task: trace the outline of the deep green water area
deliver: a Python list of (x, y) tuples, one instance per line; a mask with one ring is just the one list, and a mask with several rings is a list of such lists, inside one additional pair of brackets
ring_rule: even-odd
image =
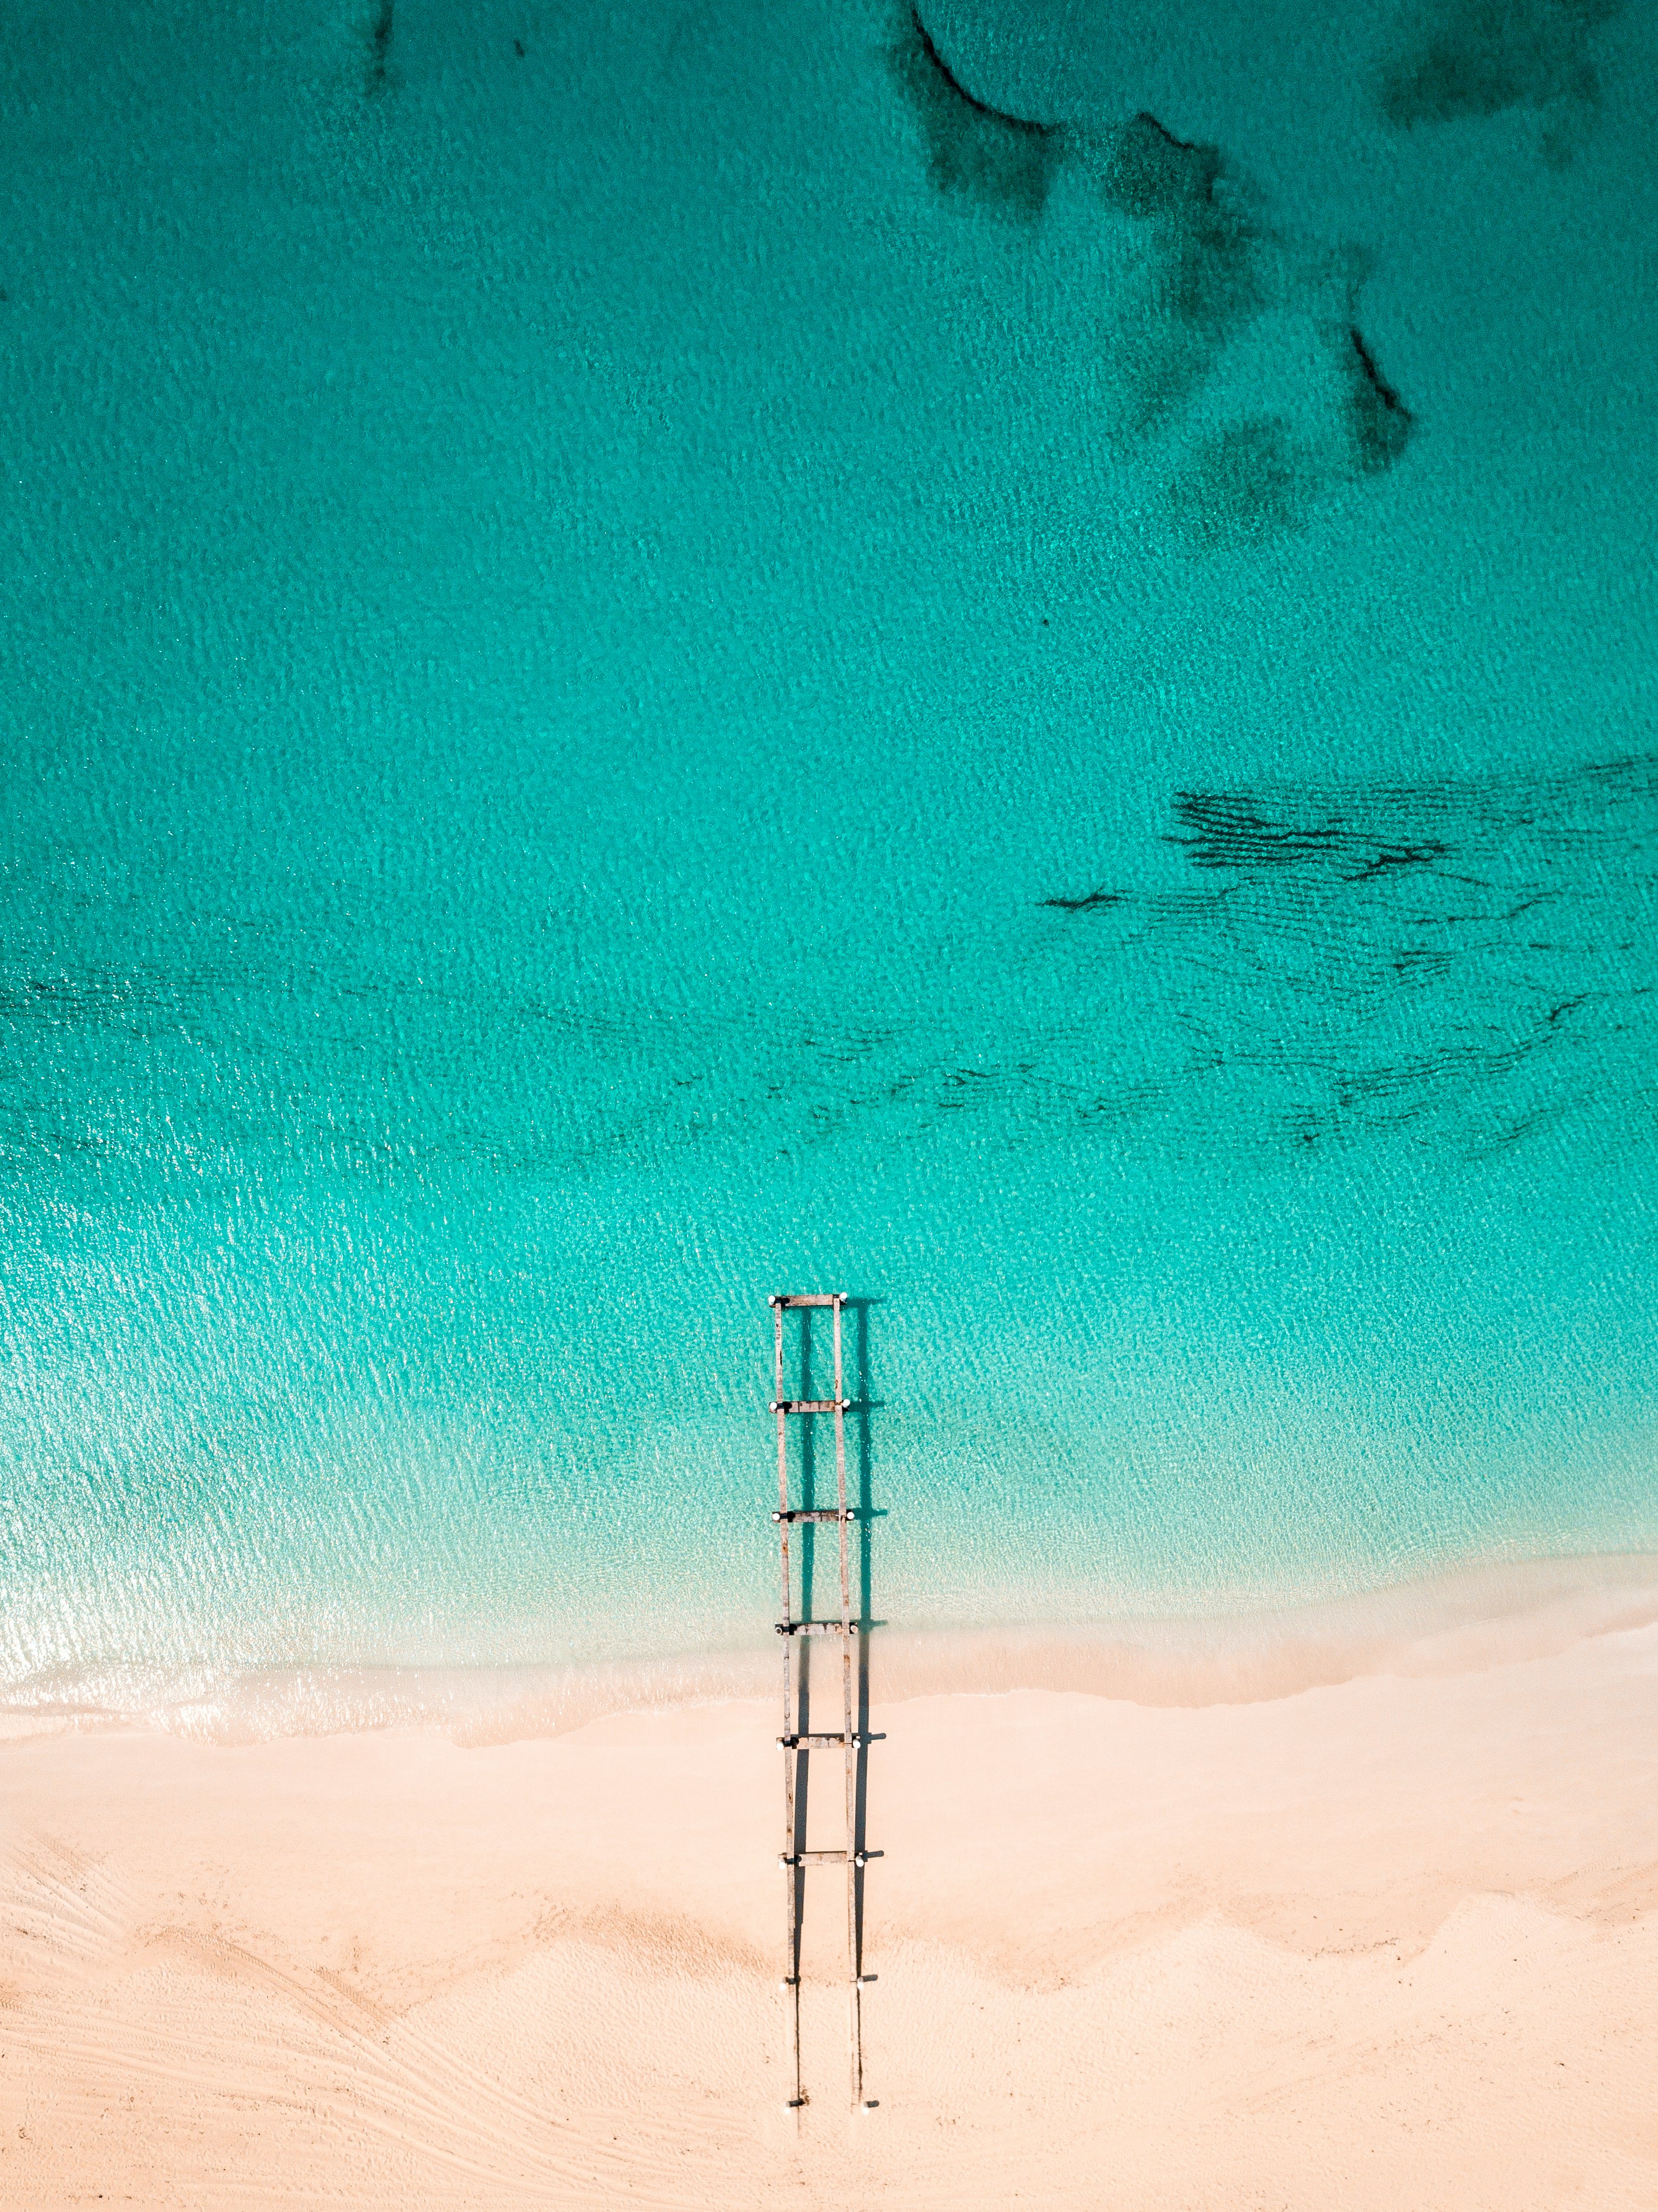
[(799, 3), (17, 0), (1, 30), (0, 349), (5, 398), (0, 894), (0, 1683), (13, 1703), (132, 1709), (293, 1667), (485, 1668), (709, 1652), (771, 1640), (769, 1291), (845, 1289), (872, 1504), (872, 1607), (894, 1625), (1096, 1621), (1321, 1601), (1485, 1560), (1658, 1549), (1654, 1165), (1658, 994), (1654, 444), (1658, 416), (1658, 13), (1603, 0), (1315, 6), (1228, 0)]

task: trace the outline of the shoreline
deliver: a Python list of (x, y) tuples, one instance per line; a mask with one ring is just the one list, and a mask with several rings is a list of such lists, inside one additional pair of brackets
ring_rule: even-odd
[[(1658, 1554), (1632, 1552), (1482, 1561), (1337, 1598), (1210, 1614), (1144, 1613), (1094, 1624), (1014, 1622), (962, 1631), (878, 1626), (865, 1638), (867, 1695), (886, 1705), (928, 1696), (1056, 1690), (1150, 1707), (1192, 1708), (1268, 1701), (1374, 1675), (1460, 1674), (1562, 1652), (1581, 1641), (1658, 1623)], [(0, 1692), (0, 1744), (59, 1733), (145, 1729), (225, 1745), (416, 1727), (476, 1747), (556, 1736), (613, 1713), (663, 1711), (768, 1695), (776, 1682), (775, 1648), (754, 1648), (560, 1666), (111, 1666), (91, 1671), (80, 1683), (37, 1679)]]

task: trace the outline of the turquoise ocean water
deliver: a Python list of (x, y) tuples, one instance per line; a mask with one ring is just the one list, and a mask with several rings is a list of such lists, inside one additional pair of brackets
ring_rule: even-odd
[(19, 0), (3, 29), (4, 796), (0, 836), (0, 1680), (14, 1705), (203, 1711), (296, 1668), (501, 1669), (762, 1646), (770, 1617), (768, 1291), (846, 1289), (873, 1504), (872, 1609), (892, 1623), (1092, 1622), (1328, 1598), (1485, 1559), (1658, 1549), (1653, 1160), (1658, 1003), (1653, 527), (1658, 175), (1649, 156), (1658, 17), (1600, 0), (1390, 6), (991, 4), (544, 6), (525, 0), (151, 6)]

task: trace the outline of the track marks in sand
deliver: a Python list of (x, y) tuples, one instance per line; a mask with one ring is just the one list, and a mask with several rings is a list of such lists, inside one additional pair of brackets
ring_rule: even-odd
[[(1650, 2203), (1649, 1983), (1656, 1928), (1601, 1934), (1503, 1897), (1472, 1901), (1411, 1966), (1379, 1954), (1308, 1958), (1213, 1919), (1044, 1994), (997, 1984), (935, 1944), (886, 1945), (870, 2050), (881, 2111), (853, 2124), (843, 2107), (844, 2011), (834, 1990), (810, 1991), (810, 2109), (786, 2123), (764, 2054), (778, 2018), (751, 1977), (687, 1980), (605, 1948), (559, 1944), (507, 1974), (480, 1977), (380, 2027), (331, 2000), (240, 1943), (208, 1952), (159, 1946), (125, 1985), (102, 1987), (35, 2043), (26, 2094), (53, 2127), (15, 2199), (42, 2212), (82, 2201), (120, 2172), (132, 2201), (190, 2212), (336, 2205), (472, 2212), (522, 2204), (661, 2212), (984, 2212), (1015, 2202), (1094, 2212), (1103, 2173), (1122, 2212), (1259, 2201), (1258, 2175), (1271, 2171), (1284, 2212), (1326, 2212), (1333, 2188), (1355, 2212), (1396, 2212), (1400, 2203), (1494, 2212), (1519, 2200), (1483, 2161), (1493, 2124), (1538, 2176), (1537, 2203), (1577, 2201), (1562, 2178), (1586, 2158), (1597, 2206)], [(1600, 2073), (1586, 2118), (1581, 2082), (1559, 2061), (1592, 2056)]]
[(0, 1850), (0, 1980), (27, 1990), (39, 1984), (82, 1980), (121, 1953), (126, 1942), (128, 1901), (124, 1886), (107, 1867), (48, 1835), (33, 1835)]
[[(244, 1942), (171, 1926), (143, 1932), (123, 1979), (94, 1992), (59, 1990), (56, 2005), (31, 2004), (6, 2039), (51, 2084), (56, 2133), (90, 2143), (121, 2124), (162, 2158), (171, 2203), (313, 2202), (315, 2190), (272, 2191), (270, 2144), (291, 2139), (296, 2172), (322, 2142), (331, 2172), (395, 2174), (398, 2189), (427, 2206), (542, 2203), (674, 2208), (707, 2200), (709, 2179), (753, 2140), (743, 2118), (750, 2104), (698, 2079), (695, 2051), (740, 2047), (751, 2001), (710, 1986), (719, 1977), (630, 1971), (617, 1955), (577, 1942), (433, 2000), (400, 2018), (331, 1978), (278, 1965)], [(605, 2071), (592, 2063), (592, 2050), (646, 2051), (656, 2041), (654, 2060)], [(263, 2180), (244, 2179), (235, 2142), (258, 2136)], [(710, 2003), (737, 2034), (708, 2035)], [(656, 2118), (653, 2101), (665, 2094), (672, 2117)]]

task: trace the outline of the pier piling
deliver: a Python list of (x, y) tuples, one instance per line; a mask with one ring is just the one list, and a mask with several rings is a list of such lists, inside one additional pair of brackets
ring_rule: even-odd
[[(854, 1516), (847, 1498), (845, 1417), (852, 1401), (845, 1395), (842, 1317), (847, 1294), (772, 1295), (775, 1351), (775, 1395), (770, 1408), (776, 1423), (779, 1504), (772, 1516), (780, 1534), (781, 1616), (777, 1624), (782, 1655), (782, 1733), (778, 1739), (784, 1758), (784, 1845), (780, 1858), (786, 1893), (785, 1971), (792, 2064), (790, 2106), (797, 2110), (806, 2102), (801, 2058), (800, 1965), (805, 1869), (811, 1865), (844, 1865), (846, 1875), (849, 2057), (853, 2108), (871, 2108), (863, 2094), (859, 1880), (865, 1860), (858, 1834), (858, 1762), (861, 1741), (854, 1725), (854, 1665), (863, 1623), (853, 1615), (849, 1530)], [(789, 1537), (794, 1526), (833, 1522), (838, 1530), (840, 1619), (821, 1621), (796, 1617)], [(834, 1395), (827, 1399), (788, 1399), (784, 1396), (785, 1316), (793, 1310), (821, 1308), (832, 1312)], [(805, 1796), (805, 1762), (812, 1751), (838, 1747), (843, 1751), (845, 1847), (808, 1850), (797, 1830), (797, 1802)], [(787, 1424), (792, 1417), (833, 1416), (835, 1449), (836, 1504), (833, 1509), (791, 1504)], [(839, 1638), (842, 1692), (842, 1729), (835, 1734), (799, 1729), (794, 1717), (808, 1698), (810, 1638)], [(802, 1562), (800, 1615), (808, 1612), (811, 1594)]]

